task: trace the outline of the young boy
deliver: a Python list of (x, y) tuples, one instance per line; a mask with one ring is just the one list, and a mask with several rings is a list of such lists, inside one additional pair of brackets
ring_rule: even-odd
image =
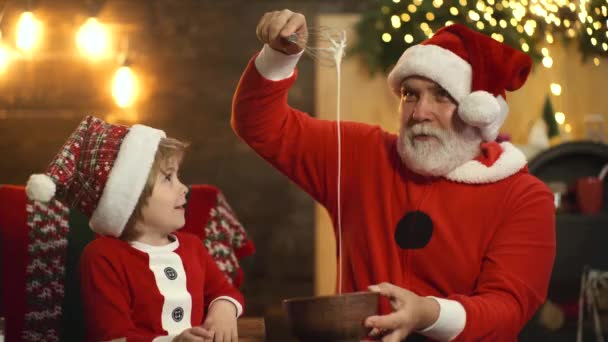
[(52, 162), (45, 174), (31, 176), (26, 188), (29, 198), (46, 202), (54, 197), (90, 216), (90, 227), (101, 236), (86, 247), (81, 257), (81, 289), (87, 324), (87, 340), (96, 341), (124, 338), (128, 341), (237, 341), (236, 319), (242, 313), (243, 299), (237, 289), (230, 285), (199, 239), (193, 235), (175, 232), (185, 224), (184, 211), (187, 189), (178, 178), (179, 167), (186, 145), (178, 140), (166, 138), (164, 132), (138, 124), (130, 128), (110, 124), (90, 116), (85, 118)]

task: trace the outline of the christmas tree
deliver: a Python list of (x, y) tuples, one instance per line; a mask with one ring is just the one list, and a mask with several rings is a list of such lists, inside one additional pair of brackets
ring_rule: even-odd
[(376, 0), (371, 3), (368, 10), (364, 11), (356, 26), (357, 40), (350, 53), (359, 55), (371, 73), (379, 71), (387, 73), (402, 54), (404, 50), (429, 38), (439, 29), (453, 23), (460, 23), (479, 31), (497, 40), (529, 54), (536, 63), (544, 59), (543, 47), (549, 47), (557, 40), (578, 41), (579, 49), (584, 59), (594, 58), (594, 64), (599, 65), (599, 58), (608, 58), (608, 35), (605, 30), (608, 23), (608, 0), (587, 0), (583, 1), (565, 0), (440, 0)]
[(543, 111), (543, 119), (547, 127), (547, 134), (549, 138), (551, 138), (559, 135), (559, 127), (557, 122), (555, 118), (555, 114), (553, 108), (550, 97), (551, 96), (547, 95), (545, 101)]

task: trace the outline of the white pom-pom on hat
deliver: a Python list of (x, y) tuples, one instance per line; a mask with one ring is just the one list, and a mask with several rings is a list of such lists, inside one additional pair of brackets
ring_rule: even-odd
[(51, 200), (55, 194), (56, 190), (56, 185), (52, 179), (52, 178), (47, 175), (43, 174), (32, 174), (29, 179), (26, 186), (26, 193), (29, 199), (43, 202), (47, 202)]
[(458, 113), (461, 119), (466, 123), (474, 127), (483, 128), (496, 121), (500, 114), (501, 110), (500, 106), (495, 96), (485, 91), (474, 91), (461, 99), (458, 108)]

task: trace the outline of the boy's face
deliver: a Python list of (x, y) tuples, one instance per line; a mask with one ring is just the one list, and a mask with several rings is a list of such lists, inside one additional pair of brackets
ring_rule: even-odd
[(187, 188), (178, 178), (179, 165), (176, 160), (172, 160), (163, 166), (157, 176), (151, 196), (148, 199), (147, 204), (142, 209), (142, 218), (141, 222), (147, 231), (164, 234), (169, 234), (184, 226), (185, 222), (185, 209)]

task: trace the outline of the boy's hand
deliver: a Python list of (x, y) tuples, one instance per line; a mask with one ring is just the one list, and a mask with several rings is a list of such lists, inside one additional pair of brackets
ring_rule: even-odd
[(221, 299), (216, 301), (210, 306), (208, 314), (203, 324), (203, 328), (213, 333), (213, 342), (238, 342), (237, 323), (237, 309), (234, 304), (226, 300)]
[(194, 327), (187, 329), (173, 339), (172, 342), (196, 342), (213, 341), (213, 337), (214, 337), (213, 333), (201, 327)]

